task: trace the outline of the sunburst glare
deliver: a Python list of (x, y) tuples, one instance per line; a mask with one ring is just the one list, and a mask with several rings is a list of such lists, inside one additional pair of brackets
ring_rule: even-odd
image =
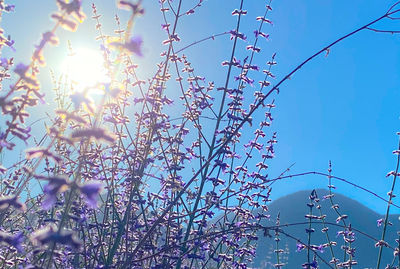
[(71, 54), (67, 56), (63, 63), (62, 68), (62, 72), (67, 75), (71, 81), (75, 86), (75, 90), (80, 91), (86, 88), (95, 87), (99, 83), (104, 83), (109, 82), (109, 78), (106, 70), (104, 66), (104, 61), (103, 57), (100, 52), (95, 50), (84, 48), (79, 48)]

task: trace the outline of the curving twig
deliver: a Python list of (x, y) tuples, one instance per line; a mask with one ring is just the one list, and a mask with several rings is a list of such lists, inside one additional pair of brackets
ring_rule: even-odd
[(396, 34), (400, 33), (400, 31), (396, 30), (384, 30), (373, 28), (367, 27), (369, 28), (365, 28), (368, 30), (379, 33), (383, 33)]
[(175, 52), (177, 54), (190, 47), (200, 43), (207, 40), (211, 39), (214, 40), (216, 36), (217, 37), (224, 35), (229, 34), (229, 32), (223, 32), (221, 33), (209, 36), (200, 40), (194, 42), (180, 49)]

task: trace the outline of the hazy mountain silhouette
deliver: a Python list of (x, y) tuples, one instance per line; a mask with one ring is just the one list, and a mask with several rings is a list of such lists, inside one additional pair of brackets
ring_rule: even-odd
[[(375, 238), (380, 239), (383, 227), (377, 227), (377, 220), (384, 217), (352, 199), (336, 193), (333, 199), (335, 204), (338, 204), (340, 213), (348, 215), (347, 223), (351, 223), (352, 227), (366, 233)], [(270, 221), (262, 224), (271, 226), (275, 224), (276, 217), (280, 212), (280, 217), (281, 225), (308, 221), (304, 216), (309, 213), (309, 208), (307, 205), (311, 191), (299, 191), (299, 192), (283, 197), (272, 202), (269, 206)], [(379, 249), (375, 247), (375, 241), (355, 231), (355, 241), (353, 245), (356, 249), (356, 256), (355, 260), (359, 263), (352, 268), (375, 268)], [(272, 237), (265, 236), (261, 231), (258, 235), (259, 238), (256, 255), (252, 267), (257, 268), (272, 268), (276, 261), (274, 233), (270, 233)], [(302, 268), (301, 265), (307, 261), (307, 250), (299, 251), (298, 253), (295, 240), (281, 234), (280, 248), (286, 251), (281, 255), (282, 261), (287, 265), (282, 268)], [(320, 198), (321, 209), (323, 214), (327, 215), (325, 221), (335, 223), (338, 215), (331, 207), (330, 201), (322, 198), (329, 193), (327, 190), (317, 190), (318, 197)], [(337, 245), (333, 247), (334, 255), (343, 262), (344, 253), (341, 247), (343, 243), (343, 236), (337, 236), (340, 227), (329, 226), (328, 234), (331, 241), (336, 241)], [(399, 222), (399, 215), (391, 215), (389, 219), (394, 225), (388, 227), (385, 239), (390, 245), (396, 247), (395, 239), (399, 238), (396, 232)], [(298, 225), (289, 227), (281, 228), (287, 233), (307, 243), (307, 235), (305, 230), (309, 225)], [(313, 224), (312, 226), (315, 230), (311, 238), (311, 244), (318, 245), (327, 243), (326, 235), (320, 230), (324, 227), (320, 224)], [(385, 249), (381, 268), (385, 268), (386, 264), (391, 263), (393, 259), (393, 251), (389, 249)], [(323, 253), (318, 253), (327, 261), (331, 261), (331, 254), (329, 248), (326, 248)], [(329, 267), (318, 260), (319, 268), (329, 268)], [(313, 209), (314, 215), (320, 215), (315, 206)]]

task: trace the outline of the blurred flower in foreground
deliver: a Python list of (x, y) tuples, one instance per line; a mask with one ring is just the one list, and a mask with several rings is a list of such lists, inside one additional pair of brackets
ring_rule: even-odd
[(16, 209), (23, 211), (27, 210), (25, 204), (19, 201), (18, 200), (16, 196), (6, 196), (4, 197), (0, 197), (0, 209), (5, 209), (12, 206), (13, 207)]
[(15, 41), (11, 39), (10, 35), (9, 34), (6, 38), (6, 36), (4, 36), (4, 31), (1, 27), (0, 30), (0, 45), (3, 46), (3, 45), (8, 46), (11, 50), (15, 52), (16, 51), (14, 47), (13, 46), (15, 42)]
[(132, 11), (135, 15), (138, 14), (144, 14), (144, 10), (141, 6), (139, 2), (135, 4), (128, 1), (120, 0), (119, 3), (119, 8), (128, 10), (132, 10)]
[(50, 182), (46, 185), (45, 185), (43, 190), (45, 194), (46, 195), (44, 200), (42, 203), (42, 207), (45, 211), (49, 209), (53, 206), (57, 199), (57, 194), (65, 191), (68, 189), (69, 183), (67, 178), (62, 176), (55, 176), (53, 177), (45, 178), (41, 178), (49, 181)]
[(53, 159), (56, 163), (60, 164), (62, 161), (61, 157), (60, 157), (56, 154), (49, 151), (48, 149), (44, 148), (33, 148), (26, 150), (26, 157), (27, 159), (40, 158), (49, 158)]
[(71, 20), (65, 17), (65, 13), (69, 15), (71, 15), (81, 24), (86, 17), (86, 15), (82, 12), (81, 7), (82, 1), (80, 0), (74, 0), (71, 2), (65, 2), (61, 0), (57, 0), (57, 3), (61, 12), (59, 13), (55, 13), (51, 15), (52, 18), (58, 21), (59, 24), (65, 29), (71, 31), (75, 31), (77, 28), (77, 23), (73, 20)]
[(19, 64), (18, 64), (14, 70), (15, 73), (19, 75), (21, 79), (25, 81), (26, 83), (31, 85), (35, 87), (39, 87), (39, 83), (36, 78), (28, 74), (28, 69), (29, 71), (30, 66), (21, 63)]
[(94, 138), (98, 140), (104, 140), (111, 143), (114, 142), (115, 138), (105, 130), (101, 128), (89, 128), (87, 129), (81, 129), (77, 130), (72, 133), (71, 138), (80, 140), (83, 138)]
[(41, 41), (40, 41), (39, 45), (35, 46), (36, 47), (36, 51), (35, 49), (32, 59), (38, 61), (39, 64), (43, 66), (45, 65), (45, 62), (43, 54), (43, 49), (46, 44), (49, 43), (53, 45), (58, 45), (59, 41), (58, 39), (53, 32), (47, 32), (43, 33)]
[(125, 50), (128, 53), (132, 54), (132, 53), (138, 56), (143, 56), (141, 47), (143, 42), (141, 37), (140, 36), (137, 36), (133, 37), (128, 41), (124, 43), (119, 42), (115, 41), (115, 42), (111, 40), (111, 42), (109, 42), (110, 46), (111, 46)]
[(57, 3), (61, 10), (66, 12), (66, 13), (70, 15), (71, 13), (74, 18), (76, 18), (81, 24), (86, 17), (84, 13), (83, 13), (81, 9), (82, 1), (80, 0), (74, 0), (71, 2), (66, 3), (66, 2), (59, 0), (57, 0)]
[(7, 168), (4, 167), (0, 165), (0, 174), (5, 174), (7, 172)]
[(71, 100), (74, 105), (74, 107), (76, 110), (80, 109), (81, 105), (84, 104), (87, 109), (91, 112), (94, 113), (93, 100), (84, 93), (82, 92), (77, 92), (70, 95)]
[(61, 15), (57, 13), (55, 13), (51, 15), (51, 19), (52, 18), (58, 21), (58, 22), (65, 30), (72, 31), (72, 32), (76, 31), (77, 27), (77, 23), (74, 21), (67, 19), (66, 19)]
[(15, 8), (15, 5), (12, 5), (6, 4), (2, 1), (1, 3), (0, 1), (0, 10), (2, 11), (9, 12), (13, 12)]
[(79, 187), (79, 188), (81, 192), (86, 198), (86, 202), (90, 208), (97, 208), (97, 198), (102, 188), (102, 186), (101, 182), (97, 181), (90, 181)]
[(64, 230), (60, 231), (57, 231), (57, 229), (54, 225), (50, 225), (33, 233), (31, 239), (34, 243), (39, 245), (43, 245), (51, 243), (56, 243), (64, 245), (68, 245), (75, 249), (78, 249), (81, 245), (81, 243), (79, 239), (75, 236), (73, 231)]
[(18, 232), (18, 233), (14, 235), (4, 232), (0, 231), (0, 242), (3, 242), (11, 246), (12, 246), (20, 252), (24, 251), (21, 245), (21, 244), (23, 241), (23, 234), (22, 232)]

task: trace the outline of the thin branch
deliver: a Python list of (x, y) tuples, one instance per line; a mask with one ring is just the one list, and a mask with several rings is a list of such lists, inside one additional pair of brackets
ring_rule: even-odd
[(216, 36), (217, 37), (222, 36), (230, 33), (228, 32), (223, 32), (221, 33), (209, 36), (200, 40), (194, 42), (176, 51), (176, 55), (177, 54), (190, 47), (205, 41), (210, 39), (214, 40)]
[(374, 32), (381, 33), (397, 34), (400, 33), (400, 31), (394, 30), (382, 30), (374, 28), (371, 28), (369, 27), (365, 29), (370, 30)]

